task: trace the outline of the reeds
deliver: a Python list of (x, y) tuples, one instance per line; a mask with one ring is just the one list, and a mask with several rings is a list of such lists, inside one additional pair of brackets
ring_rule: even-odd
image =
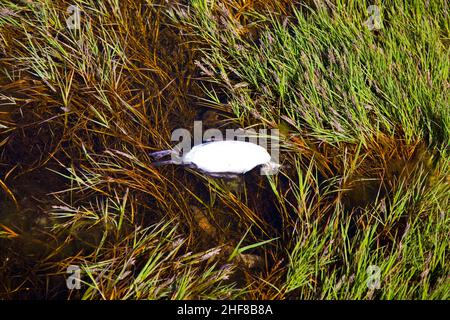
[[(448, 23), (440, 13), (448, 8), (443, 0), (411, 6), (402, 2), (382, 3), (382, 29), (369, 31), (364, 23), (368, 17), (366, 3), (271, 1), (193, 0), (188, 2), (130, 1), (75, 1), (5, 2), (0, 8), (0, 31), (1, 185), (6, 203), (16, 203), (19, 209), (0, 221), (2, 256), (0, 297), (95, 299), (223, 299), (244, 298), (267, 299), (448, 299), (449, 169), (448, 48)], [(226, 183), (172, 167), (152, 168), (149, 153), (171, 147), (171, 132), (177, 128), (190, 128), (206, 112), (215, 112), (216, 126), (280, 129), (282, 173), (268, 178), (249, 174), (240, 193)], [(25, 189), (19, 181), (33, 173), (42, 178), (53, 176), (59, 183), (43, 187), (48, 194), (38, 210), (26, 201), (39, 187)], [(83, 280), (79, 291), (66, 288), (67, 266), (79, 266)], [(32, 257), (22, 261), (13, 252), (34, 237)], [(69, 5), (77, 5), (81, 13), (79, 25), (73, 18)], [(379, 287), (370, 285), (374, 269), (380, 272)], [(24, 220), (38, 221), (47, 220), (38, 227), (28, 228)]]

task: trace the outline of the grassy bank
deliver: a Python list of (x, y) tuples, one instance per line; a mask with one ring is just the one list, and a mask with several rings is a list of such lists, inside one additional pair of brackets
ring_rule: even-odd
[[(196, 0), (177, 3), (130, 1), (80, 1), (0, 2), (0, 80), (1, 172), (2, 205), (0, 209), (0, 294), (1, 298), (168, 299), (448, 299), (450, 182), (448, 74), (450, 65), (448, 7), (445, 1), (422, 3), (399, 1), (378, 3), (379, 16), (363, 2), (274, 1)], [(248, 175), (238, 192), (227, 182), (173, 167), (152, 167), (149, 152), (172, 147), (171, 134), (177, 128), (193, 129), (195, 119), (210, 128), (234, 128), (279, 129), (282, 170), (277, 176)], [(70, 265), (81, 269), (82, 288), (69, 290), (66, 285)]]

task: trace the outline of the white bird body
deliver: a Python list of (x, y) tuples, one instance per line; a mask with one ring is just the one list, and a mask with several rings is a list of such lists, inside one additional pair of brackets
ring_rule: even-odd
[(188, 165), (192, 164), (200, 170), (209, 173), (226, 173), (243, 174), (251, 170), (257, 166), (269, 163), (272, 158), (265, 148), (253, 143), (241, 141), (228, 140), (230, 141), (215, 141), (202, 144), (195, 146), (186, 154), (182, 157), (182, 163)]
[[(280, 165), (271, 161), (271, 157), (265, 148), (253, 143), (242, 141), (227, 140), (223, 141), (213, 141), (194, 146), (190, 151), (184, 154), (180, 161), (172, 161), (174, 160), (156, 162), (152, 165), (175, 164), (180, 164), (194, 168), (204, 173), (214, 177), (231, 177), (243, 174), (261, 165), (263, 170), (264, 174), (269, 174), (277, 171)], [(166, 150), (153, 153), (150, 155), (158, 159), (169, 154), (174, 154), (173, 150)]]

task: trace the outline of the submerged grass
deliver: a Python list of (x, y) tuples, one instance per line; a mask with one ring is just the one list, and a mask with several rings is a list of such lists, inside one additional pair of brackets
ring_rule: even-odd
[[(449, 299), (448, 247), (450, 196), (448, 78), (449, 62), (447, 5), (445, 0), (411, 4), (407, 1), (383, 2), (378, 28), (371, 30), (367, 2), (195, 0), (182, 2), (131, 1), (46, 1), (0, 2), (0, 65), (1, 183), (4, 201), (0, 214), (1, 298), (140, 299), (284, 299)], [(177, 128), (193, 129), (193, 120), (208, 119), (210, 127), (243, 127), (280, 129), (282, 170), (277, 176), (263, 177), (251, 175), (245, 179), (243, 190), (236, 192), (228, 183), (169, 167), (152, 168), (148, 152), (170, 148), (172, 131)], [(82, 277), (80, 290), (66, 288), (68, 266), (79, 266)], [(20, 247), (27, 248), (27, 259), (20, 260)], [(73, 14), (80, 11), (80, 22)]]

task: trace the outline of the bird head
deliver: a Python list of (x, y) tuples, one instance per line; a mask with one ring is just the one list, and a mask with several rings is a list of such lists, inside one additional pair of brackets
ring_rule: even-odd
[(273, 175), (277, 174), (280, 168), (281, 168), (281, 164), (277, 163), (278, 162), (269, 161), (261, 166), (261, 175)]

